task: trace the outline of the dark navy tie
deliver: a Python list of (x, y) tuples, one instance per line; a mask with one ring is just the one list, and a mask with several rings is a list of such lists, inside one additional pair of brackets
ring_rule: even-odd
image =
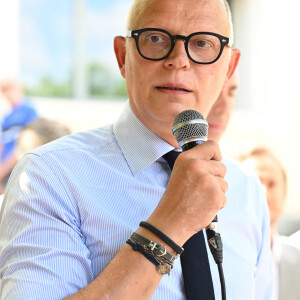
[[(214, 300), (215, 298), (213, 285), (205, 242), (204, 238), (203, 231), (200, 231), (194, 235), (183, 245), (184, 251), (180, 257), (181, 261), (185, 289), (187, 300)], [(174, 150), (169, 152), (163, 156), (166, 160), (172, 170), (176, 159), (180, 153)]]

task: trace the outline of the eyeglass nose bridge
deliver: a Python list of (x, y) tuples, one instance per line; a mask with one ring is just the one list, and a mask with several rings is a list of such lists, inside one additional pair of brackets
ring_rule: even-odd
[(188, 37), (183, 35), (172, 35), (172, 37), (175, 44), (176, 39), (177, 40), (184, 40), (185, 44), (188, 42)]
[(172, 45), (170, 50), (167, 56), (167, 57), (172, 53), (175, 46), (176, 39), (177, 40), (183, 40), (184, 42), (184, 47), (188, 58), (191, 59), (190, 55), (188, 51), (188, 44), (189, 38), (188, 36), (180, 35), (171, 35), (172, 39)]

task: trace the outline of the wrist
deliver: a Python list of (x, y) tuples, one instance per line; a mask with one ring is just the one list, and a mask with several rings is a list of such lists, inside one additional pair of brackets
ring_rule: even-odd
[(179, 256), (183, 253), (184, 249), (176, 243), (168, 236), (157, 228), (151, 224), (145, 221), (141, 221), (139, 225), (147, 229), (154, 234), (159, 238), (164, 241), (164, 243), (172, 248), (176, 253)]
[(140, 226), (136, 231), (139, 234), (154, 242), (164, 246), (166, 247), (166, 249), (170, 254), (175, 255), (177, 254), (174, 250), (161, 239), (156, 235), (147, 229)]
[[(159, 219), (151, 216), (150, 218), (145, 221), (149, 223), (158, 229), (171, 239), (178, 245), (181, 247), (185, 244), (184, 243), (195, 233), (192, 233), (188, 232), (183, 224), (176, 222), (166, 217), (167, 218), (161, 218)], [(147, 228), (146, 231), (150, 232)], [(155, 237), (156, 235), (152, 233)]]

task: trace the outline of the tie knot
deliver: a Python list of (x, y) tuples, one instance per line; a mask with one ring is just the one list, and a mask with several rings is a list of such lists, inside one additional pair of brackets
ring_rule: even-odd
[(163, 158), (167, 161), (169, 166), (171, 169), (172, 171), (175, 162), (178, 156), (181, 152), (173, 150), (169, 152), (164, 155), (163, 154)]

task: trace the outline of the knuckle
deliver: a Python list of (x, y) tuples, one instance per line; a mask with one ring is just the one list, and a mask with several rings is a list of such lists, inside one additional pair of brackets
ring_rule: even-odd
[(191, 166), (193, 170), (193, 171), (198, 172), (203, 170), (205, 166), (205, 162), (202, 160), (198, 158), (196, 158), (191, 161)]
[(224, 178), (223, 181), (223, 185), (222, 183), (223, 189), (225, 192), (227, 191), (229, 186), (228, 187), (228, 183)]
[(227, 168), (225, 164), (221, 162), (222, 169), (224, 174), (225, 175), (227, 171)]
[(213, 182), (213, 178), (212, 178), (213, 176), (208, 173), (202, 173), (201, 176), (200, 181), (201, 179), (201, 183), (203, 187), (203, 188), (211, 190), (214, 190), (214, 186), (215, 184)]
[(222, 209), (223, 209), (227, 203), (227, 197), (224, 195), (221, 207), (219, 208)]
[(199, 174), (203, 173), (204, 167), (205, 169), (204, 162), (204, 161), (198, 158), (193, 158), (189, 160), (187, 164), (187, 171), (191, 173), (192, 174), (196, 174), (194, 175), (201, 173)]
[(213, 189), (212, 190), (212, 198), (213, 196), (215, 200), (216, 199), (217, 202), (222, 202), (222, 200), (224, 196), (223, 196), (224, 194), (220, 188), (215, 188)]
[(220, 162), (216, 162), (215, 174), (218, 176), (221, 176), (219, 177), (224, 178), (226, 174), (227, 170), (226, 166), (222, 163)]

